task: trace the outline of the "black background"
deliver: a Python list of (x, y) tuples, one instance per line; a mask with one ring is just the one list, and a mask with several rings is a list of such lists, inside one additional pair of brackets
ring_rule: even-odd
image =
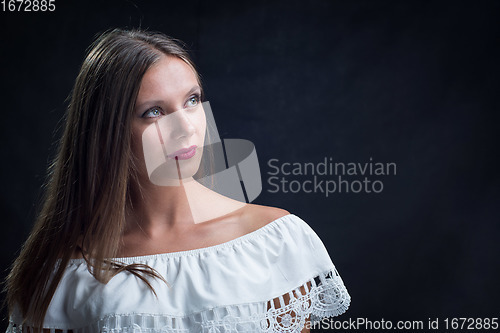
[[(141, 27), (161, 31), (186, 42), (197, 64), (222, 138), (246, 138), (255, 144), (261, 167), (263, 190), (256, 203), (285, 208), (306, 220), (323, 239), (352, 297), (352, 307), (339, 320), (362, 317), (372, 320), (424, 320), (451, 317), (498, 317), (500, 313), (499, 262), (499, 192), (497, 130), (499, 117), (500, 1), (253, 1), (249, 2), (89, 1), (56, 1), (56, 12), (0, 13), (1, 123), (0, 131), (2, 236), (0, 258), (3, 276), (25, 240), (38, 207), (48, 162), (54, 153), (54, 143), (60, 133), (60, 122), (72, 85), (89, 44), (97, 33), (113, 27)], [(332, 193), (327, 199), (323, 193), (270, 193), (268, 160), (275, 158), (283, 162), (320, 162), (332, 156), (334, 162), (396, 162), (397, 175), (368, 177), (384, 183), (382, 193)]]

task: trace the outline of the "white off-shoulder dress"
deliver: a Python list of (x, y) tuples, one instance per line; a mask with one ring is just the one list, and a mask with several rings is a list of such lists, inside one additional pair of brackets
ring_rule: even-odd
[[(101, 284), (90, 274), (83, 259), (71, 260), (49, 306), (43, 327), (61, 331), (71, 330), (76, 333), (113, 332), (165, 332), (300, 332), (308, 317), (314, 321), (327, 317), (337, 316), (346, 311), (350, 303), (350, 297), (325, 247), (314, 231), (299, 217), (291, 214), (282, 217), (246, 235), (221, 244), (199, 249), (170, 253), (115, 259), (124, 263), (143, 263), (155, 269), (168, 281), (169, 285), (157, 279), (151, 279), (157, 298), (140, 279), (127, 272), (119, 273), (106, 284)], [(22, 331), (22, 316), (14, 310), (7, 332), (13, 333)]]

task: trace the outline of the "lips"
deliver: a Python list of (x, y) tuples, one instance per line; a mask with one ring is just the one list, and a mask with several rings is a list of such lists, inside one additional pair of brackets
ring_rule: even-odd
[(185, 148), (180, 149), (171, 154), (168, 154), (167, 157), (171, 159), (184, 160), (190, 159), (191, 158), (196, 154), (196, 150), (197, 146), (196, 145), (192, 145), (191, 147)]

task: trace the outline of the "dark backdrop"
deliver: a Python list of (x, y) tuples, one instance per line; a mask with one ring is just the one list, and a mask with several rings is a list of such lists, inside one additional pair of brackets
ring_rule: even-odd
[[(6, 271), (29, 232), (40, 198), (42, 186), (68, 96), (86, 49), (97, 33), (112, 27), (141, 27), (159, 30), (185, 41), (195, 58), (222, 137), (249, 139), (255, 144), (261, 167), (263, 190), (256, 203), (282, 207), (306, 219), (324, 241), (352, 297), (351, 308), (340, 320), (362, 317), (372, 320), (424, 320), (451, 317), (499, 317), (499, 244), (497, 149), (500, 41), (499, 1), (297, 1), (203, 2), (81, 1), (57, 1), (55, 13), (0, 13), (1, 123), (1, 209), (2, 235), (0, 261), (1, 268)], [(397, 165), (396, 175), (369, 175), (368, 180), (384, 182), (381, 193), (304, 193), (271, 193), (269, 159), (285, 162), (322, 162), (326, 156), (336, 162), (391, 162)], [(287, 180), (305, 181), (311, 176), (287, 176)], [(324, 180), (339, 178), (332, 175), (319, 177)]]

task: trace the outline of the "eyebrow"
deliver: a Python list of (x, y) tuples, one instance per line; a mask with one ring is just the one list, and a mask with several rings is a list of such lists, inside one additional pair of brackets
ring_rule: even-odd
[[(143, 109), (145, 105), (156, 105), (161, 104), (165, 101), (161, 100), (146, 100), (146, 101), (140, 104), (136, 104), (135, 108), (133, 109), (138, 110)], [(185, 99), (195, 92), (198, 91), (199, 91), (201, 95), (201, 87), (199, 85), (193, 86), (184, 96)]]
[(193, 93), (197, 91), (199, 91), (201, 94), (201, 87), (199, 85), (195, 85), (197, 86), (193, 86), (186, 94), (185, 97), (187, 97)]

